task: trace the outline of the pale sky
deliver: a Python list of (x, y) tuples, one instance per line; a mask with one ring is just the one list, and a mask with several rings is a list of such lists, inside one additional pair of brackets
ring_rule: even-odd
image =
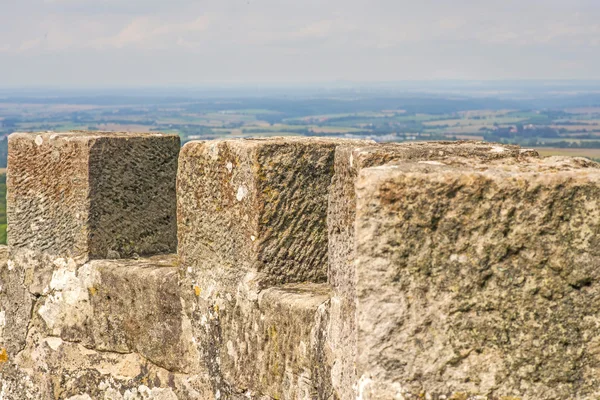
[(142, 85), (157, 86), (179, 84), (199, 85), (209, 83), (293, 83), (351, 81), (362, 82), (440, 79), (600, 79), (600, 0), (169, 0), (0, 0), (0, 86), (39, 85), (97, 86)]

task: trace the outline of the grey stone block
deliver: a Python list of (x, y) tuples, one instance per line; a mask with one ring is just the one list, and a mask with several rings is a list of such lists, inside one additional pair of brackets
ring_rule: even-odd
[(178, 180), (178, 216), (179, 254), (185, 267), (210, 269), (216, 267), (238, 271), (240, 276), (249, 271), (260, 273), (260, 281), (265, 285), (294, 282), (325, 282), (327, 273), (327, 196), (333, 172), (334, 148), (348, 140), (297, 138), (271, 138), (269, 139), (219, 140), (208, 142), (188, 142), (182, 150)]
[(150, 255), (176, 251), (176, 213), (175, 184), (179, 146), (179, 136), (158, 134), (84, 132), (50, 133), (13, 133), (9, 138), (7, 189), (8, 242), (12, 250), (32, 250), (57, 258), (71, 258), (80, 264), (90, 259), (111, 258), (109, 253), (127, 257), (133, 254)]
[(599, 395), (600, 358), (598, 351), (597, 315), (600, 308), (600, 170), (598, 164), (582, 159), (551, 158), (518, 163), (447, 160), (435, 165), (424, 163), (400, 164), (366, 169), (360, 172), (357, 185), (356, 248), (359, 395), (364, 399), (417, 398), (424, 396), (431, 398), (524, 398), (529, 399), (594, 398)]
[(329, 264), (328, 279), (333, 288), (333, 297), (331, 303), (331, 314), (330, 339), (334, 354), (333, 381), (337, 395), (344, 400), (356, 398), (356, 384), (357, 378), (355, 369), (356, 333), (355, 308), (356, 294), (355, 249), (356, 245), (354, 227), (356, 208), (355, 186), (357, 177), (362, 169), (381, 165), (399, 160), (421, 161), (435, 163), (447, 159), (477, 159), (483, 162), (503, 159), (507, 162), (516, 162), (520, 159), (537, 155), (535, 151), (521, 149), (517, 146), (510, 146), (470, 141), (453, 142), (428, 142), (348, 145), (337, 147), (335, 158), (335, 171), (329, 196), (328, 219), (329, 243)]

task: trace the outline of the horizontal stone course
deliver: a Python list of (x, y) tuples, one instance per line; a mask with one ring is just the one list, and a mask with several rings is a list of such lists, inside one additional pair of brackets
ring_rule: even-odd
[(177, 372), (192, 372), (199, 369), (198, 354), (192, 335), (190, 322), (184, 315), (179, 288), (179, 277), (176, 255), (169, 255), (137, 260), (94, 260), (74, 271), (67, 266), (55, 270), (44, 299), (36, 310), (43, 322), (43, 328), (50, 334), (58, 336), (67, 341), (80, 343), (91, 349), (120, 353), (138, 353), (160, 367)]

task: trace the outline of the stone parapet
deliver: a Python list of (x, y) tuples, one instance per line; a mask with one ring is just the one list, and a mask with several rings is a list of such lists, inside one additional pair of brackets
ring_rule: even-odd
[(422, 399), (590, 399), (600, 396), (597, 320), (600, 253), (600, 165), (582, 158), (540, 158), (534, 151), (483, 142), (445, 142), (382, 144), (358, 140), (294, 137), (190, 142), (179, 151), (179, 138), (170, 135), (95, 132), (16, 133), (9, 138), (8, 197), (9, 247), (0, 249), (0, 400), (63, 400)]

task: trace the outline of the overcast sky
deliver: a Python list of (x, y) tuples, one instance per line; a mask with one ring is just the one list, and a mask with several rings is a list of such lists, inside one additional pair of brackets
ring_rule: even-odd
[(490, 79), (555, 78), (600, 79), (600, 0), (44, 0), (0, 0), (0, 86), (43, 85), (95, 86), (196, 84), (232, 82), (241, 83), (287, 83), (353, 81), (365, 82), (434, 79)]

